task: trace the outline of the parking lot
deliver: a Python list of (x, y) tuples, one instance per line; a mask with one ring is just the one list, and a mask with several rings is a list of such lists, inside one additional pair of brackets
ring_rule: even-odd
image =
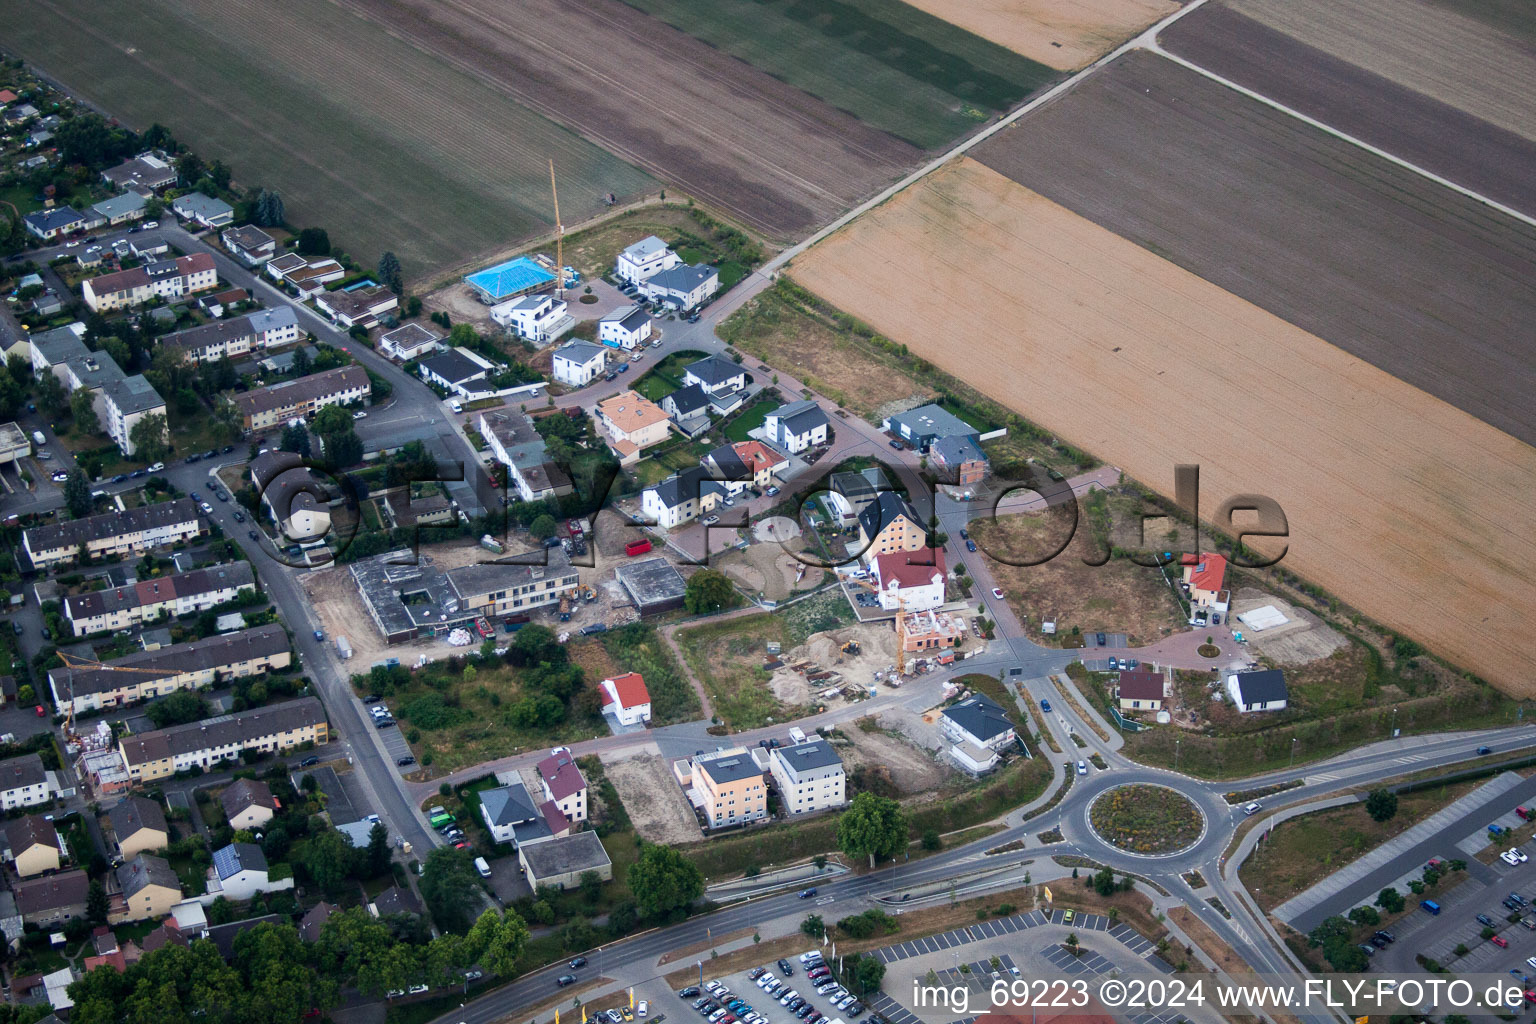
[[(793, 1024), (810, 1017), (799, 1017), (776, 997), (757, 985), (746, 970), (719, 976), (712, 975), (706, 960), (703, 977), (706, 987), (721, 982), (731, 993), (723, 998), (705, 988), (696, 996), (681, 997), (676, 991), (664, 990), (649, 999), (649, 1017), (654, 1018), (659, 1009), (668, 1019), (687, 1024), (706, 1024), (710, 1017), (694, 1007), (693, 1003), (706, 996), (720, 1009), (734, 999), (744, 1000), (751, 1008), (728, 1013), (742, 1024)], [(826, 996), (817, 994), (806, 975), (807, 968), (798, 958), (792, 957), (787, 960), (793, 974), (787, 976), (777, 963), (768, 961), (761, 965), (774, 980), (785, 983), (779, 991), (780, 998), (792, 990), (805, 1000), (810, 1011), (822, 1014), (827, 1021), (843, 1020), (848, 1024), (866, 1020), (869, 1015), (869, 1006), (856, 1002), (840, 1012)], [(714, 1024), (725, 1024), (726, 1018), (720, 1015)], [(697, 979), (692, 979), (690, 985), (698, 985)], [(859, 1013), (848, 1012), (856, 1007)]]

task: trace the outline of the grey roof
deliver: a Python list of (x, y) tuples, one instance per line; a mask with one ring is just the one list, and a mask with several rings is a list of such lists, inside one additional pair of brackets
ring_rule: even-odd
[(301, 403), (356, 389), (367, 389), (371, 386), (365, 369), (359, 365), (347, 365), (308, 375), (295, 380), (282, 382), (234, 396), (233, 400), (242, 413), (249, 415), (297, 406)]
[(90, 351), (72, 325), (33, 334), (29, 339), (30, 346), (51, 366), (61, 364), (72, 358), (88, 355)]
[(278, 805), (267, 783), (259, 780), (245, 779), (238, 779), (220, 794), (220, 801), (227, 818), (231, 818), (253, 806), (261, 807), (275, 811)]
[(485, 368), (454, 347), (419, 361), (418, 366), (455, 385), (475, 378), (489, 372)]
[(785, 404), (773, 413), (778, 417), (785, 431), (790, 434), (800, 434), (829, 423), (824, 410), (813, 400), (807, 399)]
[(142, 255), (168, 249), (169, 244), (165, 237), (157, 234), (141, 235), (129, 240), (130, 249), (138, 255)]
[(255, 249), (263, 247), (269, 243), (275, 243), (275, 239), (269, 234), (254, 225), (244, 225), (226, 229), (221, 237), (230, 244), (247, 249)]
[[(465, 597), (524, 586), (537, 580), (558, 580), (576, 576), (561, 548), (548, 550), (546, 566), (497, 562), (463, 566), (447, 571), (427, 563), (410, 564), (415, 556), (404, 548), (352, 563), (351, 571), (355, 584), (386, 638), (399, 638), (425, 627), (439, 628), (452, 623), (468, 621), (473, 618)], [(402, 600), (402, 594), (413, 598), (409, 605)]]
[(170, 835), (164, 811), (156, 801), (140, 796), (134, 795), (126, 798), (109, 810), (107, 815), (119, 844), (146, 829)]
[(617, 322), (626, 330), (632, 332), (637, 330), (649, 321), (650, 317), (643, 307), (637, 304), (620, 307), (606, 314), (600, 318), (600, 323)]
[(58, 852), (62, 852), (56, 828), (52, 822), (40, 814), (32, 814), (5, 822), (4, 833), (13, 856), (18, 856), (35, 846), (45, 846)]
[(987, 457), (981, 448), (975, 435), (957, 435), (942, 436), (931, 443), (930, 452), (940, 457), (946, 465), (956, 466), (969, 461), (987, 461)]
[(691, 467), (652, 486), (665, 507), (675, 508), (699, 497), (712, 478), (702, 467)]
[(670, 401), (676, 409), (675, 415), (685, 418), (702, 410), (709, 405), (709, 395), (699, 383), (693, 383), (677, 389), (664, 397), (663, 402)]
[(34, 211), (25, 215), (24, 220), (29, 224), (41, 231), (51, 231), (68, 227), (82, 220), (82, 215), (69, 206), (64, 206), (51, 209)]
[(254, 586), (256, 578), (249, 562), (242, 561), (215, 565), (163, 577), (65, 597), (63, 602), (66, 616), (72, 620), (84, 620), (103, 614), (136, 608), (177, 598), (192, 597), (229, 588), (239, 589)]
[(591, 831), (585, 831), (520, 848), (520, 855), (527, 865), (533, 880), (599, 869), (612, 864), (597, 834)]
[(751, 479), (751, 472), (736, 453), (732, 444), (727, 443), (709, 452), (706, 457), (711, 461), (722, 475), (719, 479), (735, 481)]
[(181, 215), (209, 219), (233, 214), (233, 208), (227, 203), (219, 199), (197, 192), (177, 197), (172, 204), (174, 210)]
[(240, 746), (251, 740), (326, 722), (325, 712), (317, 697), (308, 696), (276, 704), (122, 738), (120, 745), (130, 764), (140, 764), (217, 747)]
[(712, 389), (746, 372), (742, 366), (717, 355), (711, 355), (686, 366), (685, 372), (701, 381), (707, 389)]
[(128, 192), (123, 194), (97, 203), (92, 206), (92, 210), (98, 215), (109, 220), (130, 213), (144, 209), (147, 202), (144, 196), (132, 192)]
[(84, 870), (73, 870), (37, 878), (17, 881), (12, 886), (18, 910), (24, 915), (57, 910), (84, 904), (89, 890), (89, 877)]
[(274, 308), (257, 310), (247, 314), (245, 318), (249, 323), (253, 332), (262, 332), (298, 325), (298, 313), (290, 306), (285, 304)]
[(941, 437), (953, 435), (970, 435), (976, 433), (976, 429), (962, 420), (935, 404), (928, 404), (909, 411), (893, 415), (887, 418), (895, 430), (898, 425), (907, 425), (909, 433), (903, 436), (924, 437)]
[(880, 492), (863, 509), (859, 514), (859, 522), (866, 536), (872, 540), (887, 526), (903, 515), (910, 519), (920, 528), (924, 528), (925, 524), (910, 504), (895, 491), (885, 490)]
[(236, 842), (213, 852), (213, 862), (219, 878), (223, 880), (234, 876), (243, 870), (267, 872), (268, 865), (262, 849), (253, 843)]
[(627, 247), (623, 251), (624, 255), (638, 262), (642, 262), (649, 257), (668, 248), (665, 242), (657, 236), (651, 235)]
[(291, 649), (287, 633), (279, 623), (270, 623), (253, 629), (219, 635), (151, 650), (136, 652), (110, 662), (101, 668), (58, 668), (49, 670), (49, 680), (59, 694), (81, 695), (114, 690), (124, 685), (125, 675), (116, 669), (137, 669), (125, 679), (130, 683), (145, 683), (186, 673), (220, 669), (255, 658), (271, 657)]
[(116, 876), (125, 898), (130, 899), (144, 888), (153, 885), (163, 886), (179, 893), (181, 888), (179, 878), (166, 859), (152, 854), (142, 853), (117, 868)]
[(141, 373), (109, 382), (104, 389), (106, 395), (124, 416), (139, 413), (150, 413), (156, 410), (164, 410), (166, 404), (150, 382)]
[(841, 759), (831, 745), (824, 739), (819, 737), (792, 746), (775, 748), (773, 754), (796, 772), (813, 770), (842, 764)]
[(42, 784), (46, 782), (46, 771), (40, 756), (34, 752), (0, 762), (0, 792)]
[(738, 781), (760, 776), (764, 773), (749, 753), (744, 751), (723, 756), (713, 757), (708, 756), (696, 759), (696, 768), (704, 771), (716, 784)]
[(555, 349), (554, 357), (565, 359), (579, 365), (584, 365), (596, 357), (606, 357), (606, 349), (602, 346), (581, 340), (573, 340)]
[(717, 276), (718, 272), (715, 267), (707, 265), (693, 265), (682, 264), (658, 272), (644, 281), (647, 286), (685, 293), (691, 292), (710, 278)]
[(394, 885), (379, 893), (374, 899), (373, 904), (380, 916), (402, 913), (420, 914), (422, 910), (421, 904), (410, 890)]
[(89, 542), (170, 525), (199, 521), (199, 510), (194, 498), (180, 498), (172, 501), (153, 504), (33, 528), (24, 532), (29, 551), (37, 552), (66, 547), (79, 547)]
[(410, 322), (380, 336), (380, 342), (387, 342), (398, 347), (411, 348), (429, 342), (437, 342), (441, 337), (417, 322)]
[(1014, 728), (1003, 708), (985, 694), (976, 694), (944, 710), (943, 715), (971, 735), (984, 742)]
[(616, 578), (642, 612), (649, 607), (681, 601), (686, 591), (686, 582), (679, 571), (667, 559), (658, 557), (620, 565), (616, 570)]
[(829, 478), (830, 489), (850, 500), (854, 499), (872, 497), (878, 492), (887, 488), (885, 477), (879, 467), (870, 467), (862, 471), (834, 473)]
[(307, 912), (299, 922), (298, 929), (301, 939), (307, 942), (316, 942), (320, 937), (325, 924), (332, 914), (339, 911), (340, 907), (322, 900)]
[(545, 460), (546, 442), (538, 432), (531, 418), (516, 409), (505, 408), (497, 410), (484, 412), (479, 416), (488, 433), (493, 437), (519, 469), (540, 465)]
[[(126, 160), (121, 164), (102, 173), (104, 177), (120, 186), (140, 182), (156, 186), (166, 185), (175, 181), (177, 176), (174, 167), (169, 160), (164, 159), (162, 154), (147, 152)], [(151, 158), (163, 166), (154, 166), (145, 158)]]
[(1264, 703), (1288, 699), (1288, 690), (1282, 670), (1277, 669), (1268, 669), (1258, 671), (1235, 673), (1241, 703)]
[(512, 785), (483, 790), (480, 794), (481, 805), (491, 825), (515, 825), (521, 822), (530, 821), (539, 817), (536, 804), (521, 781)]

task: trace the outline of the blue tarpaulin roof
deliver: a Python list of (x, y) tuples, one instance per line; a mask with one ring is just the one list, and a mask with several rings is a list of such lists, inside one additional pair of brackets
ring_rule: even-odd
[(528, 257), (518, 257), (504, 263), (468, 275), (464, 278), (465, 282), (483, 292), (494, 301), (518, 295), (555, 280), (555, 275), (544, 269)]

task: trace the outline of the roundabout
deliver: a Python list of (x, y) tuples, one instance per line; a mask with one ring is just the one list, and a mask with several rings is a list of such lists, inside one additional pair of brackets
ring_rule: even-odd
[(1096, 838), (1117, 850), (1134, 856), (1152, 858), (1172, 857), (1193, 850), (1207, 834), (1208, 817), (1193, 799), (1167, 786), (1152, 783), (1138, 782), (1112, 786), (1095, 795), (1087, 807), (1087, 823)]

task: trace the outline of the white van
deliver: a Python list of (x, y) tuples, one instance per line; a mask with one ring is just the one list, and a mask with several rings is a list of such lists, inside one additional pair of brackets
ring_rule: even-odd
[(449, 403), (451, 411), (456, 414), (461, 414), (463, 411), (463, 406), (461, 401), (457, 399), (453, 399)]
[(482, 857), (476, 857), (473, 862), (476, 869), (483, 878), (487, 878), (491, 877), (491, 870), (486, 860)]

